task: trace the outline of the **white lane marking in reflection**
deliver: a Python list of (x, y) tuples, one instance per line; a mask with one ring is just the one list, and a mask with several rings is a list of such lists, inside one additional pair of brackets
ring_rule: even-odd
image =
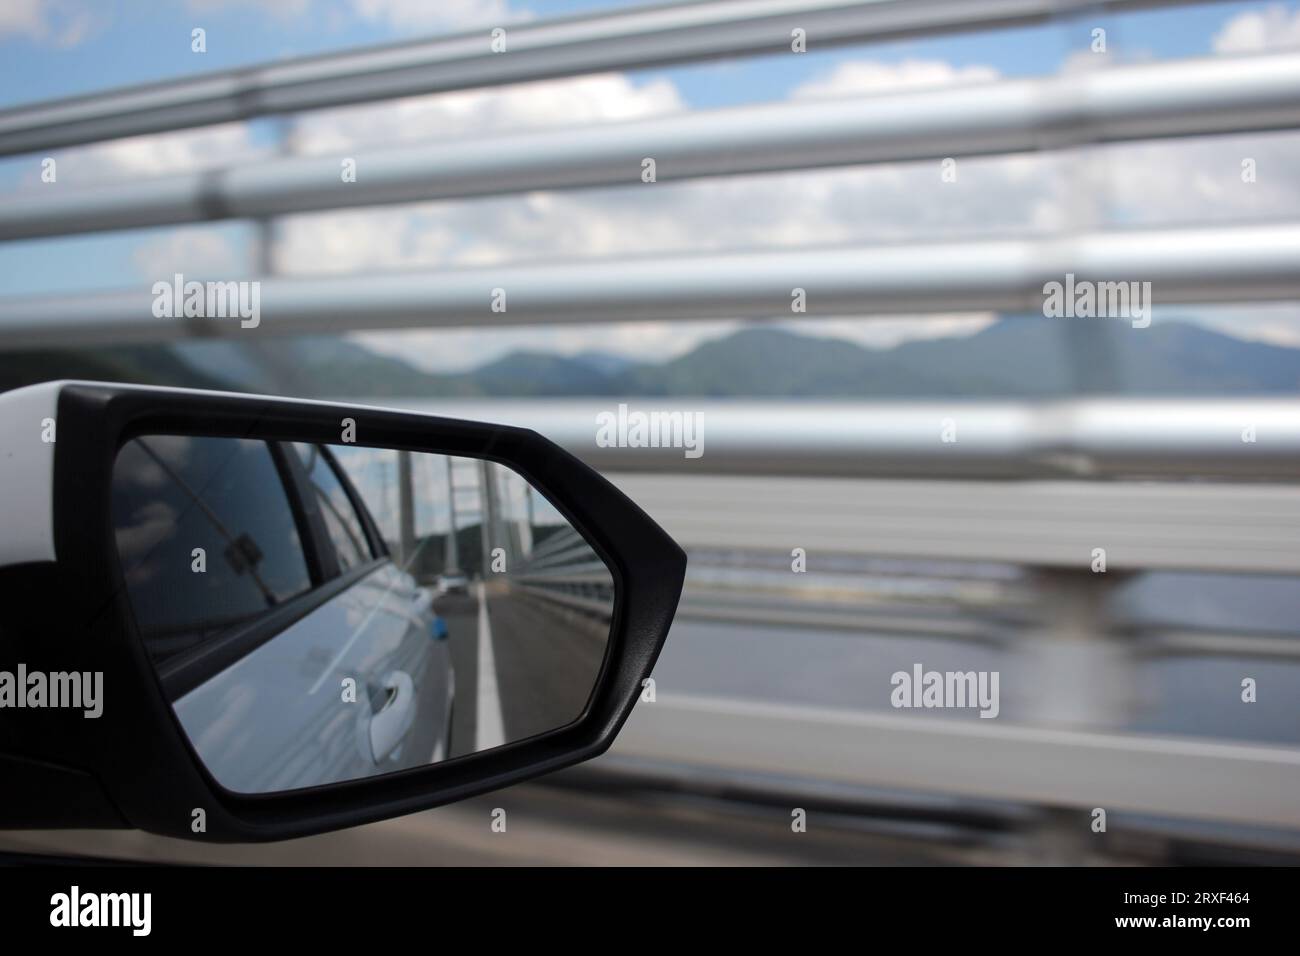
[(485, 582), (478, 582), (479, 611), (478, 616), (478, 647), (476, 729), (476, 751), (481, 751), (505, 744), (503, 721), (486, 599)]

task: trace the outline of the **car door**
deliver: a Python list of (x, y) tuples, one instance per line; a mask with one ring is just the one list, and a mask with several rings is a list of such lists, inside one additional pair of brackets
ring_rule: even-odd
[(114, 481), (114, 516), (124, 571), (138, 623), (188, 737), (217, 781), (232, 791), (257, 792), (313, 786), (419, 765), (444, 755), (452, 676), (427, 609), (419, 606), (414, 582), (394, 566), (354, 491), (320, 447), (216, 438), (152, 438), (130, 442), (121, 451)]
[(324, 446), (295, 443), (290, 447), (300, 468), (304, 499), (315, 502), (341, 574), (353, 574), (373, 555), (382, 559), (372, 573), (361, 575), (339, 600), (348, 612), (349, 636), (326, 670), (341, 682), (354, 675), (363, 718), (361, 751), (370, 753), (375, 773), (419, 765), (446, 758), (455, 683), (445, 631), (439, 629), (427, 594), (413, 577), (394, 563), (363, 500), (332, 452)]

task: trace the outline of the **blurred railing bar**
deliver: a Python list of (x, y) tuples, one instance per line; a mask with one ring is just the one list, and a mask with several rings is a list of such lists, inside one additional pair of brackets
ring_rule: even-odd
[(1053, 729), (1005, 724), (1002, 720), (923, 718), (673, 694), (661, 691), (655, 703), (638, 705), (611, 750), (617, 756), (731, 771), (769, 774), (811, 780), (1008, 800), (1052, 806), (1107, 809), (1264, 826), (1300, 827), (1300, 751), (1247, 743)]
[(678, 608), (676, 619), (779, 626), (806, 631), (811, 628), (845, 631), (882, 637), (905, 637), (926, 636), (1000, 647), (1011, 646), (1016, 638), (1006, 625), (999, 626), (987, 619), (893, 614), (883, 613), (877, 609), (857, 608), (838, 609), (832, 606), (810, 606), (810, 602), (793, 603), (786, 609), (765, 606), (747, 607), (735, 604), (720, 604), (709, 602), (698, 594), (687, 592)]
[[(686, 549), (728, 549), (789, 556), (793, 543), (820, 555), (867, 555), (1081, 570), (1088, 579), (1096, 547), (1105, 547), (1109, 580), (1126, 571), (1160, 570), (1300, 575), (1300, 485), (1242, 484), (1186, 480), (1188, 476), (1212, 470), (1212, 461), (1186, 459), (1183, 465), (1167, 462), (1171, 474), (1184, 467), (1182, 480), (1143, 483), (1054, 480), (1047, 481), (808, 478), (791, 479), (777, 475), (673, 475), (660, 472), (607, 473)], [(865, 472), (875, 464), (870, 444), (857, 452), (857, 466)], [(770, 472), (788, 471), (779, 449), (761, 467)], [(914, 466), (919, 471), (927, 465), (923, 455)]]
[[(810, 628), (847, 631), (882, 638), (925, 636), (1005, 648), (1016, 646), (1033, 622), (973, 613), (960, 617), (938, 614), (899, 614), (868, 606), (836, 607), (834, 603), (819, 605), (793, 596), (785, 608), (755, 601), (745, 604), (738, 599), (717, 600), (706, 590), (688, 588), (678, 608), (677, 619), (782, 626), (803, 630)], [(1128, 626), (1121, 624), (1108, 628), (1108, 632), (1124, 640), (1133, 653), (1161, 657), (1176, 655), (1244, 657), (1290, 660), (1300, 659), (1300, 634), (1261, 634), (1246, 632), (1183, 630), (1162, 627)]]
[[(1092, 14), (1169, 5), (1180, 0), (878, 0), (728, 0), (724, 2), (677, 3), (531, 23), (485, 25), (481, 30), (451, 36), (264, 64), (24, 106), (0, 112), (0, 155), (51, 149), (95, 141), (427, 93), (522, 82), (610, 70), (622, 71), (730, 56), (791, 53), (793, 29), (804, 29), (809, 49), (949, 31), (987, 29), (1049, 22), (1077, 9)], [(499, 26), (506, 34), (494, 44), (493, 30)]]
[[(876, 483), (873, 487), (825, 480), (814, 485), (789, 485), (763, 475), (962, 479), (1037, 479), (1217, 478), (1300, 483), (1300, 400), (1289, 398), (1133, 398), (1032, 399), (1021, 402), (941, 401), (776, 401), (658, 398), (555, 400), (389, 400), (388, 404), (457, 417), (532, 428), (552, 438), (593, 466), (605, 471), (646, 473), (635, 491), (671, 509), (699, 514), (708, 506), (722, 509), (714, 519), (681, 530), (694, 539), (731, 527), (733, 535), (748, 536), (748, 526), (729, 517), (727, 507), (760, 514), (765, 535), (794, 504), (817, 503), (831, 513), (878, 521), (877, 537), (892, 520), (903, 536), (931, 527), (925, 516), (949, 522), (976, 510), (1009, 534), (1026, 517), (1069, 531), (1060, 520), (1088, 507), (1086, 525), (1109, 516), (1135, 526), (1164, 518), (1169, 525), (1202, 523), (1216, 516), (1233, 540), (1241, 540), (1240, 520), (1257, 512), (1265, 530), (1297, 512), (1294, 488), (1249, 490), (1183, 483), (1144, 488), (1047, 485), (1011, 494), (989, 484), (957, 493), (949, 484)], [(681, 447), (639, 447), (599, 439), (598, 415), (616, 416), (616, 401), (632, 414), (691, 415), (698, 426), (701, 455), (689, 459)], [(666, 471), (682, 476), (675, 484), (649, 476)], [(952, 529), (941, 524), (938, 537), (950, 537)]]
[(1135, 630), (1133, 648), (1137, 653), (1159, 656), (1183, 654), (1199, 657), (1219, 655), (1237, 658), (1243, 657), (1294, 660), (1300, 659), (1300, 634), (1265, 635), (1246, 633), (1227, 633), (1152, 628)]
[[(1138, 278), (1151, 285), (1131, 302), (1150, 304), (1285, 301), (1300, 298), (1300, 223), (1222, 227), (1126, 230), (1065, 235), (882, 246), (792, 249), (500, 265), (431, 272), (261, 279), (258, 335), (346, 332), (392, 328), (654, 321), (790, 316), (796, 290), (806, 290), (806, 316), (989, 311), (1043, 313), (1047, 281), (1114, 282), (1127, 301)], [(70, 296), (0, 299), (0, 333), (11, 348), (163, 341), (191, 336), (249, 335), (239, 318), (174, 319), (156, 317), (154, 286), (124, 291), (102, 291)], [(1052, 319), (1090, 323), (1096, 319)]]
[(1021, 80), (819, 102), (789, 102), (587, 127), (464, 140), (351, 154), (359, 172), (355, 182), (342, 183), (337, 155), (291, 157), (122, 184), (37, 190), (8, 199), (0, 209), (0, 239), (9, 240), (232, 218), (255, 218), (330, 209), (553, 189), (641, 184), (643, 158), (654, 158), (658, 184), (709, 176), (1050, 149), (1077, 143), (1273, 130), (1300, 126), (1300, 56), (1280, 55), (1192, 60), (1077, 73), (1041, 80)]

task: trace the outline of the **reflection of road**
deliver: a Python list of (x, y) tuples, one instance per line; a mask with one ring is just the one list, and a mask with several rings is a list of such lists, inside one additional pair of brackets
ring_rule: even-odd
[[(456, 679), (456, 695), (452, 750), (453, 757), (476, 751), (488, 741), (512, 742), (572, 723), (585, 705), (603, 660), (608, 633), (607, 625), (531, 597), (512, 594), (499, 582), (487, 590), (486, 621), (480, 621), (476, 584), (469, 595), (440, 595), (435, 601), (435, 609), (447, 624)], [(481, 725), (495, 721), (492, 701), (482, 699), (494, 689), (499, 702), (501, 731)], [(486, 648), (480, 641), (485, 637), (491, 642)]]
[(488, 606), (506, 741), (519, 740), (561, 727), (578, 718), (595, 684), (607, 645), (608, 624), (597, 623), (593, 618), (562, 609), (544, 601), (499, 589), (489, 591)]
[(399, 749), (404, 766), (418, 767), (435, 755), (440, 759), (446, 759), (442, 752), (444, 745), (444, 715), (445, 700), (441, 679), (436, 677), (435, 668), (441, 669), (441, 656), (435, 656), (424, 679), (416, 682), (417, 703), (415, 721), (406, 739)]

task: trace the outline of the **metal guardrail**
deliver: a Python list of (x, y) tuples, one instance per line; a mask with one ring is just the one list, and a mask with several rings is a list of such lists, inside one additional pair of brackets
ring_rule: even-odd
[(1070, 806), (1300, 829), (1300, 750), (1221, 743), (1185, 738), (1111, 734), (1004, 725), (994, 721), (934, 720), (661, 693), (654, 703), (640, 702), (613, 747), (614, 754), (650, 761), (687, 763), (724, 770), (810, 780), (1032, 802), (1052, 806)]
[[(991, 239), (893, 246), (790, 250), (498, 266), (428, 272), (260, 280), (260, 334), (301, 334), (418, 327), (620, 322), (790, 315), (793, 289), (806, 290), (806, 315), (993, 310), (1021, 312), (1042, 310), (1044, 283), (1071, 273), (1080, 281), (1150, 281), (1151, 300), (1163, 304), (1276, 301), (1300, 298), (1300, 223), (1225, 228), (1132, 230), (1083, 234), (1066, 238)], [(160, 319), (153, 314), (154, 292), (145, 289), (50, 297), (0, 299), (0, 329), (13, 347), (60, 346), (72, 341), (120, 343), (248, 334), (238, 318)], [(504, 310), (492, 309), (504, 292)]]
[(1081, 140), (1097, 142), (1286, 129), (1300, 124), (1300, 56), (1282, 54), (1258, 57), (1204, 59), (1118, 68), (1037, 80), (1021, 80), (836, 100), (786, 103), (690, 113), (665, 118), (349, 153), (359, 172), (354, 182), (342, 182), (337, 154), (293, 157), (109, 186), (40, 188), (0, 206), (0, 240), (244, 217), (262, 217), (317, 210), (604, 185), (639, 184), (643, 158), (653, 157), (660, 184), (698, 177), (1057, 148)]
[[(609, 471), (706, 475), (1008, 480), (1033, 479), (1209, 479), (1295, 483), (1300, 480), (1300, 398), (1163, 399), (1138, 397), (997, 402), (958, 399), (917, 401), (736, 400), (631, 398), (497, 400), (419, 399), (359, 400), (341, 395), (336, 398), (356, 404), (389, 405), (449, 416), (528, 427), (547, 435), (596, 468)], [(665, 421), (694, 419), (701, 456), (688, 458), (683, 447), (636, 447), (625, 442), (598, 444), (600, 414), (617, 417), (619, 405), (626, 405), (628, 414), (658, 415)], [(1264, 499), (1264, 490), (1242, 493)]]
[[(436, 403), (443, 414), (527, 423), (551, 434), (615, 477), (689, 548), (809, 549), (1013, 563), (1034, 568), (1058, 615), (1046, 647), (1052, 706), (1075, 690), (1080, 643), (1099, 673), (1122, 659), (1096, 611), (1108, 576), (1088, 574), (1086, 554), (1102, 540), (1115, 570), (1155, 568), (1300, 573), (1300, 417), (1295, 401), (1137, 402), (1124, 400), (1030, 404), (933, 403), (866, 407), (850, 403), (771, 407), (690, 402), (677, 410), (703, 416), (704, 456), (686, 460), (680, 448), (597, 447), (594, 413), (611, 402), (516, 409)], [(362, 155), (359, 182), (335, 189), (336, 161), (314, 156), (77, 194), (63, 188), (5, 204), (0, 239), (519, 190), (638, 182), (641, 158), (655, 155), (662, 179), (1020, 150), (1117, 140), (1290, 128), (1298, 124), (1295, 58), (1266, 56), (1214, 62), (1155, 64), (1048, 81), (1019, 81), (853, 102), (758, 108)], [(1156, 303), (1291, 301), (1300, 297), (1300, 223), (1133, 230), (838, 249), (774, 250), (492, 267), (423, 274), (263, 279), (259, 335), (438, 326), (788, 316), (793, 289), (807, 289), (807, 315), (1041, 309), (1044, 282), (1069, 274), (1096, 281), (1150, 281)], [(506, 53), (493, 53), (489, 31), (249, 68), (0, 112), (0, 155), (405, 95), (789, 50), (792, 28), (806, 29), (810, 46), (1046, 22), (1058, 17), (1164, 5), (1157, 0), (801, 0), (737, 0), (655, 7), (507, 27)], [(814, 779), (1299, 828), (1300, 751), (1235, 743), (898, 717), (682, 696), (671, 692), (637, 708), (617, 747), (632, 757)], [(9, 347), (84, 345), (243, 333), (238, 321), (156, 319), (149, 290), (0, 301), (0, 331)], [(1156, 640), (1175, 651), (1220, 653), (1224, 641), (1177, 633)], [(1240, 646), (1246, 654), (1291, 654), (1287, 642), (1261, 637)], [(1094, 480), (1138, 477), (1162, 482), (1148, 486)], [(505, 312), (490, 309), (496, 288), (507, 292)], [(1188, 483), (1187, 477), (1277, 484)], [(949, 419), (957, 440), (942, 440)]]
[[(1000, 644), (1009, 655), (1033, 651), (1034, 680), (1048, 702), (1067, 695), (1087, 674), (1090, 681), (1152, 656), (1295, 661), (1300, 647), (1293, 635), (1195, 632), (1103, 621), (1103, 595), (1140, 570), (1300, 575), (1300, 401), (1103, 401), (1024, 405), (671, 403), (702, 415), (705, 455), (690, 461), (677, 449), (602, 448), (594, 443), (596, 401), (431, 403), (440, 413), (542, 427), (602, 469), (690, 551), (781, 552), (800, 546), (819, 563), (835, 553), (1012, 564), (1050, 577), (1037, 620), (1010, 627), (934, 614), (899, 617), (884, 604), (851, 614), (815, 598), (806, 608), (791, 598), (783, 615), (742, 589), (729, 596), (689, 580), (678, 618), (752, 627), (779, 627)], [(1120, 732), (1124, 712), (1101, 707), (1092, 716), (1101, 726), (963, 721), (681, 693), (663, 677), (656, 701), (641, 701), (612, 751), (647, 773), (686, 766), (702, 781), (737, 773), (761, 788), (765, 779), (1005, 800), (1088, 809), (1259, 827), (1300, 828), (1300, 751), (1287, 746)], [(1268, 434), (1271, 462), (1251, 457), (1260, 447), (1241, 442), (1246, 419)], [(956, 418), (959, 440), (944, 448), (939, 437), (944, 416)], [(1093, 547), (1107, 549), (1107, 575), (1089, 573)], [(848, 477), (853, 474), (922, 475), (909, 479)], [(1136, 472), (1159, 481), (1076, 480), (1131, 477)], [(1241, 483), (1247, 477), (1271, 476), (1276, 483)], [(1229, 482), (1186, 479), (1217, 475)]]
[(1152, 569), (1250, 573), (1300, 574), (1300, 486), (1170, 483), (880, 481), (845, 479), (786, 479), (769, 476), (687, 476), (656, 474), (615, 474), (610, 477), (688, 549), (725, 548), (785, 552), (800, 546), (810, 554), (844, 553), (953, 560), (1004, 562), (1021, 566), (1070, 569), (1087, 575), (1094, 548), (1105, 548), (1109, 573)]
[(535, 80), (615, 69), (626, 70), (723, 57), (789, 52), (792, 28), (804, 29), (813, 47), (958, 30), (971, 30), (1041, 23), (1077, 12), (1095, 13), (1160, 6), (1180, 0), (940, 0), (717, 0), (703, 3), (677, 3), (533, 23), (495, 25), (507, 29), (505, 53), (494, 50), (490, 30), (249, 67), (0, 111), (0, 156), (108, 139), (419, 94)]
[(573, 528), (567, 527), (550, 535), (527, 555), (515, 559), (507, 579), (510, 585), (539, 600), (590, 613), (605, 619), (611, 616), (613, 605), (613, 583), (608, 567), (598, 559), (585, 539)]

